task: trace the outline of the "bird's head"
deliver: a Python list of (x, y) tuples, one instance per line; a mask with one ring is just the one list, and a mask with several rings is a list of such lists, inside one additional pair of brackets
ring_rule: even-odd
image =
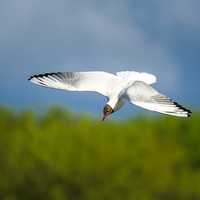
[(108, 116), (114, 112), (113, 108), (109, 105), (107, 104), (106, 104), (103, 110), (103, 116), (102, 120), (103, 122), (106, 118)]

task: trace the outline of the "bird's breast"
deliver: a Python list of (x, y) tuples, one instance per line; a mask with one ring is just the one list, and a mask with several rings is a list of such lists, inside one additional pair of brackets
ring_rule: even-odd
[(118, 111), (125, 103), (125, 99), (121, 98), (120, 98), (114, 108), (114, 112)]

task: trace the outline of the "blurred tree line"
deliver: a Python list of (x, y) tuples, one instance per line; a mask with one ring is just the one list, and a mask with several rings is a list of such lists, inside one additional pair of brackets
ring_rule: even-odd
[(42, 116), (37, 116), (31, 111), (26, 111), (19, 113), (14, 112), (4, 107), (0, 107), (0, 199), (5, 200), (101, 200), (186, 200), (200, 200), (200, 114), (196, 113), (189, 119), (180, 119), (169, 117), (152, 118), (138, 117), (120, 122), (106, 121), (105, 123), (83, 116), (76, 117), (65, 110), (57, 108), (50, 109), (47, 113)]

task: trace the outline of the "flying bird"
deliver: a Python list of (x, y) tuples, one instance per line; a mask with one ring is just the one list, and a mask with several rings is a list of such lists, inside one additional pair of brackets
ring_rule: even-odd
[(38, 85), (46, 87), (64, 90), (69, 91), (90, 91), (99, 93), (107, 97), (107, 102), (103, 109), (103, 115), (102, 120), (104, 121), (108, 116), (117, 111), (127, 102), (146, 109), (164, 114), (180, 117), (189, 117), (192, 112), (156, 90), (152, 86), (152, 84), (156, 83), (157, 79), (154, 75), (142, 72), (128, 71), (117, 72), (116, 74), (100, 71), (90, 71), (88, 72), (67, 72), (47, 73), (35, 75), (31, 76), (28, 80)]

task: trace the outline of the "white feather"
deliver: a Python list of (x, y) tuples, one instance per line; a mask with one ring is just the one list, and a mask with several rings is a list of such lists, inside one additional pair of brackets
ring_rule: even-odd
[(121, 81), (118, 77), (113, 74), (112, 74), (105, 72), (59, 72), (55, 73), (49, 73), (36, 75), (32, 76), (29, 80), (34, 83), (41, 86), (47, 87), (72, 91), (92, 91), (97, 92), (105, 96), (109, 96), (112, 92), (113, 85), (114, 86), (118, 85), (122, 82)]
[(140, 73), (141, 72), (129, 71), (123, 71), (115, 73), (118, 75), (116, 76), (118, 76), (125, 80), (129, 81), (133, 80), (131, 81), (141, 81), (146, 83), (147, 84), (152, 84), (156, 83), (157, 79), (155, 75), (154, 77), (154, 75), (142, 72)]
[(169, 98), (164, 95), (161, 94), (149, 85), (148, 85), (143, 82), (136, 82), (129, 88), (128, 88), (125, 95), (131, 103), (138, 106), (149, 110), (154, 111), (165, 114), (170, 115), (181, 117), (186, 117), (190, 116), (191, 112), (185, 108), (173, 101)]

